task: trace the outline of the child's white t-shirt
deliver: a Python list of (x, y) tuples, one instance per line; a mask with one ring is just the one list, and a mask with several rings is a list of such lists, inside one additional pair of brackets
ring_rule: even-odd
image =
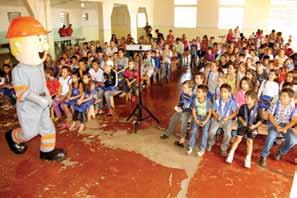
[(278, 97), (279, 93), (279, 84), (276, 82), (268, 80), (269, 81), (263, 81), (263, 86), (262, 91), (260, 87), (259, 94), (261, 95), (262, 92), (262, 96), (263, 95), (269, 96), (275, 98), (273, 97)]
[(92, 67), (89, 71), (89, 73), (91, 77), (92, 80), (98, 82), (104, 82), (104, 73), (102, 69), (98, 69), (97, 73)]
[(62, 76), (61, 78), (60, 76), (59, 81), (61, 88), (61, 95), (65, 96), (69, 91), (70, 89), (70, 85), (72, 81), (71, 77), (69, 76), (65, 79), (64, 80)]

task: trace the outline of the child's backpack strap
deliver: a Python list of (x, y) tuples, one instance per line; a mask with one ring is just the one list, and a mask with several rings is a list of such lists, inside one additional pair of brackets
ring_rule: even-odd
[(67, 84), (70, 85), (71, 83), (70, 82), (72, 79), (70, 76), (67, 81)]
[(290, 114), (289, 120), (291, 121), (296, 110), (296, 109), (293, 105), (292, 110)]
[(206, 108), (207, 112), (209, 112), (211, 108), (210, 100), (207, 99), (206, 102)]

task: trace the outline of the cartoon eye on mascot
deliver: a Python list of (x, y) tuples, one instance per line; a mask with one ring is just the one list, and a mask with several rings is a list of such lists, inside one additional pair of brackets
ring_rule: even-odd
[(66, 154), (63, 149), (59, 149), (55, 148), (56, 138), (55, 126), (50, 118), (50, 113), (49, 108), (51, 104), (52, 100), (46, 85), (43, 63), (46, 57), (49, 46), (47, 42), (47, 35), (49, 31), (45, 30), (39, 21), (29, 16), (15, 18), (11, 23), (6, 36), (9, 40), (10, 47), (12, 53), (19, 62), (16, 67), (13, 68), (12, 75), (13, 85), (16, 93), (17, 99), (16, 109), (20, 127), (13, 130), (9, 130), (5, 135), (10, 150), (16, 154), (22, 154), (26, 152), (27, 148), (27, 142), (39, 135), (41, 136), (40, 153), (40, 159), (49, 160), (55, 160), (59, 161), (66, 158)]

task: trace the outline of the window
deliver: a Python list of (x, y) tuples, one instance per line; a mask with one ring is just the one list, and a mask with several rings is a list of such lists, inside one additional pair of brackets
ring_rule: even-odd
[(239, 28), (242, 28), (243, 24), (244, 16), (244, 0), (220, 0), (219, 15), (219, 17), (218, 22), (219, 20), (218, 27), (220, 29), (227, 29), (234, 28), (237, 26), (239, 26)]
[(231, 6), (238, 5), (242, 5), (240, 6), (244, 5), (244, 0), (220, 0), (220, 5), (233, 5)]
[(83, 15), (82, 13), (82, 19), (84, 22), (88, 21), (88, 13), (84, 13)]
[(61, 12), (60, 15), (60, 26), (66, 25), (67, 27), (69, 24), (69, 13), (65, 12)]
[(21, 12), (8, 12), (8, 19), (10, 23), (14, 18), (21, 16)]
[(174, 27), (183, 28), (196, 28), (197, 24), (197, 0), (175, 0), (174, 3), (175, 3), (174, 14)]
[(276, 32), (282, 32), (285, 41), (286, 43), (289, 36), (290, 35), (294, 36), (293, 37), (293, 42), (291, 46), (295, 49), (297, 49), (297, 40), (296, 42), (297, 36), (296, 37), (297, 27), (297, 11), (296, 13), (297, 7), (297, 1), (295, 0), (271, 0), (271, 5), (270, 14), (269, 24), (268, 28), (271, 30), (275, 28)]
[(197, 4), (197, 0), (175, 0), (174, 3), (176, 5), (196, 5)]
[(145, 13), (141, 12), (139, 14), (138, 12), (137, 19), (137, 25), (140, 29), (141, 28), (146, 26), (146, 17)]

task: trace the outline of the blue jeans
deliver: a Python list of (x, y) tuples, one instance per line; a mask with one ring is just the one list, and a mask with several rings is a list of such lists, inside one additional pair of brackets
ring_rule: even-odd
[[(192, 148), (195, 146), (196, 141), (196, 137), (198, 129), (202, 128), (202, 133), (201, 140), (199, 148), (204, 151), (206, 149), (208, 136), (208, 132), (210, 124), (210, 120), (202, 127), (198, 125), (197, 124), (193, 118), (192, 122), (192, 126), (191, 130), (189, 143), (189, 147)], [(197, 116), (197, 117), (200, 121), (204, 121), (206, 117), (207, 116)]]
[[(266, 139), (264, 147), (261, 153), (262, 158), (263, 157), (267, 157), (269, 155), (271, 147), (272, 147), (275, 140), (280, 134), (275, 127), (270, 124), (269, 123), (268, 133), (269, 133)], [(283, 155), (284, 155), (289, 152), (290, 149), (297, 145), (297, 135), (295, 134), (294, 133), (292, 129), (288, 129), (287, 133), (284, 134), (285, 141), (283, 145), (281, 146), (280, 150), (280, 154)]]
[(170, 121), (169, 125), (165, 133), (168, 136), (170, 136), (173, 132), (176, 126), (178, 121), (180, 121), (181, 125), (181, 135), (184, 139), (186, 137), (187, 127), (187, 123), (191, 116), (191, 112), (175, 112), (171, 118)]

